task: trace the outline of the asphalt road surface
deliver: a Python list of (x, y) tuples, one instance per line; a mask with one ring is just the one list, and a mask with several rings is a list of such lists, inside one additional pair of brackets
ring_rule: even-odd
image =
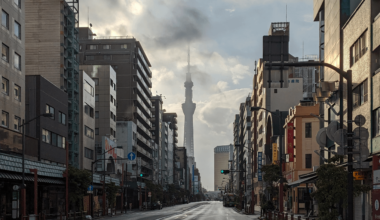
[(236, 220), (257, 219), (258, 215), (246, 215), (235, 212), (232, 208), (227, 207), (223, 207), (222, 202), (216, 201), (212, 201), (210, 202), (199, 202), (187, 204), (179, 205), (171, 207), (166, 207), (161, 210), (157, 210), (131, 213), (126, 215), (116, 216), (112, 217), (113, 220), (172, 220), (232, 220)]

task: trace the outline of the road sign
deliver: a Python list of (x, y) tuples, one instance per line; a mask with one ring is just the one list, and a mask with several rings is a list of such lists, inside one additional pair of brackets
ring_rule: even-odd
[(151, 197), (151, 192), (148, 192), (148, 197)]
[(91, 184), (89, 187), (88, 185), (87, 191), (93, 191), (93, 186)]
[(365, 176), (363, 172), (359, 171), (354, 171), (353, 174), (354, 180), (364, 180), (365, 178)]
[(136, 158), (136, 154), (134, 152), (130, 152), (129, 154), (128, 152), (127, 158), (131, 161), (135, 160)]

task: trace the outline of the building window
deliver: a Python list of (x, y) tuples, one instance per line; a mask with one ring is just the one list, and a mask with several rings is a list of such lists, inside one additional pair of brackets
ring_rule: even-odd
[(20, 9), (21, 7), (21, 0), (14, 0), (14, 4), (18, 6)]
[(103, 45), (103, 49), (111, 49), (111, 45)]
[(94, 56), (86, 56), (86, 60), (89, 61), (94, 60)]
[(6, 28), (7, 29), (9, 29), (9, 14), (3, 10), (2, 11), (2, 26)]
[(84, 86), (84, 90), (88, 92), (91, 96), (94, 96), (94, 88), (85, 80)]
[(2, 59), (7, 62), (9, 62), (9, 47), (7, 45), (3, 44), (2, 45)]
[(9, 95), (9, 80), (3, 77), (2, 78), (2, 92), (7, 95)]
[(1, 124), (2, 126), (7, 127), (9, 126), (9, 113), (4, 111), (2, 111), (2, 117), (1, 121), (2, 119)]
[(114, 115), (112, 111), (110, 113), (110, 117), (113, 121), (114, 116), (113, 118), (113, 114)]
[(351, 59), (351, 66), (355, 64), (366, 52), (368, 49), (366, 37), (367, 33), (367, 31), (365, 31), (359, 38), (351, 47), (350, 49)]
[(373, 131), (374, 135), (373, 136), (375, 137), (380, 135), (380, 108), (376, 108), (378, 109), (374, 110), (373, 115), (374, 122), (373, 125), (374, 127)]
[(99, 135), (99, 128), (95, 128), (95, 135)]
[(46, 113), (51, 113), (52, 115), (51, 119), (54, 119), (55, 117), (55, 113), (54, 115), (55, 109), (54, 108), (48, 105), (46, 105)]
[(64, 148), (65, 148), (66, 145), (64, 144), (66, 144), (65, 139), (66, 138), (58, 135), (57, 138), (57, 147)]
[(85, 102), (85, 106), (84, 110), (85, 108), (85, 113), (91, 117), (94, 118), (94, 109), (86, 103)]
[(92, 159), (93, 159), (93, 154), (94, 154), (93, 150), (90, 149), (85, 147), (85, 158)]
[(353, 90), (353, 106), (354, 108), (362, 105), (366, 102), (368, 101), (368, 80), (365, 80), (364, 82), (360, 84), (356, 87)]
[(127, 49), (127, 44), (122, 44), (121, 47), (121, 49)]
[(112, 94), (110, 97), (111, 103), (113, 103), (113, 99), (114, 101)]
[(110, 79), (110, 84), (111, 88), (113, 88), (113, 84), (114, 84), (112, 79)]
[(97, 78), (93, 78), (94, 81), (96, 86), (99, 85), (99, 79)]
[(90, 45), (89, 48), (91, 50), (97, 50), (98, 49), (98, 45)]
[(95, 111), (95, 118), (98, 119), (99, 117), (99, 111)]
[(99, 100), (99, 95), (97, 93), (95, 96), (95, 101), (98, 102)]
[(305, 154), (305, 168), (312, 168), (312, 154)]
[(64, 113), (60, 112), (59, 113), (59, 122), (64, 125), (66, 125), (66, 115)]
[(49, 143), (50, 145), (51, 141), (51, 132), (44, 129), (42, 129), (42, 141), (46, 143)]
[(21, 39), (21, 25), (16, 21), (14, 21), (14, 34), (17, 38)]
[(15, 54), (14, 59), (14, 67), (19, 70), (21, 70), (21, 56), (19, 54), (15, 53), (14, 56)]
[(305, 138), (312, 138), (312, 123), (305, 123)]
[(21, 101), (21, 87), (15, 84), (14, 87), (14, 95), (16, 100)]
[(274, 93), (277, 93), (277, 89), (274, 89)]
[(85, 127), (85, 135), (90, 138), (94, 139), (94, 131), (93, 130), (86, 126)]
[(112, 55), (104, 55), (104, 60), (112, 60)]
[(16, 116), (15, 115), (14, 122), (14, 129), (18, 131), (20, 131), (21, 118)]

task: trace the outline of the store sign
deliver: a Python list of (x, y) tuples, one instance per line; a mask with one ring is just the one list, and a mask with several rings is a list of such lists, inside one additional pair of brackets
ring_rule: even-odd
[(294, 124), (292, 123), (288, 123), (287, 128), (288, 128), (287, 133), (287, 149), (289, 156), (289, 162), (294, 162)]
[(379, 207), (380, 195), (380, 178), (379, 161), (380, 157), (376, 155), (373, 155), (373, 161), (372, 159), (373, 166), (372, 164), (373, 174), (373, 190), (371, 191), (372, 207), (372, 219), (377, 220), (375, 219), (380, 219), (380, 211)]
[(272, 143), (272, 164), (276, 164), (278, 159), (277, 143)]
[(261, 172), (262, 164), (262, 152), (258, 152), (258, 181), (262, 181), (262, 170)]
[(363, 172), (359, 171), (354, 171), (353, 174), (354, 180), (364, 180), (365, 178), (365, 176)]

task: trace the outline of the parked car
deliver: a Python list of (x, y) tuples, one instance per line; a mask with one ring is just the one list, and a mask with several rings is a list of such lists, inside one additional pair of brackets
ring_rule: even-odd
[(156, 201), (158, 202), (154, 202), (151, 204), (151, 208), (152, 210), (159, 209), (159, 210), (162, 209), (162, 203), (161, 205), (160, 201)]

